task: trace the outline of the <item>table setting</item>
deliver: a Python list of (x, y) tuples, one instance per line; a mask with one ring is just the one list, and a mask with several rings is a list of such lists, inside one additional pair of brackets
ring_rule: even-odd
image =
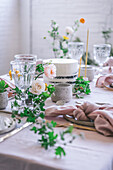
[[(73, 37), (72, 32), (78, 29), (78, 20), (73, 27), (73, 31), (70, 27), (66, 28), (66, 35), (60, 41), (61, 49), (55, 50), (56, 46), (56, 40), (53, 45), (54, 47), (55, 58), (46, 59), (46, 60), (37, 59), (37, 56), (32, 54), (18, 54), (14, 56), (14, 60), (10, 62), (10, 69), (9, 74), (0, 76), (0, 158), (0, 170), (7, 169), (7, 170), (14, 169), (20, 170), (53, 169), (63, 169), (80, 170), (84, 169), (101, 170), (113, 170), (113, 93), (112, 95), (113, 87), (113, 76), (112, 72), (113, 62), (113, 57), (110, 57), (111, 44), (95, 44), (93, 47), (95, 60), (100, 62), (100, 66), (95, 68), (91, 65), (87, 65), (88, 58), (89, 30), (87, 30), (86, 53), (85, 64), (82, 63), (82, 59), (84, 48), (84, 43), (82, 42), (68, 42), (69, 37), (72, 41)], [(58, 40), (58, 31), (56, 22), (52, 21), (52, 31), (48, 34), (54, 33), (55, 38)], [(81, 18), (80, 23), (85, 23), (85, 19)], [(1, 97), (5, 93), (7, 93), (6, 97)], [(63, 58), (58, 58), (59, 55), (63, 56)], [(69, 51), (65, 50), (69, 47)]]

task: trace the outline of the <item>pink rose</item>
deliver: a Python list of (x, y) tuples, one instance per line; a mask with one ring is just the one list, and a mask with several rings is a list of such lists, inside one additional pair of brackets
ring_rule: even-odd
[(46, 65), (44, 69), (44, 74), (45, 72), (46, 77), (51, 78), (52, 78), (56, 77), (56, 66), (53, 64), (49, 64), (51, 65)]

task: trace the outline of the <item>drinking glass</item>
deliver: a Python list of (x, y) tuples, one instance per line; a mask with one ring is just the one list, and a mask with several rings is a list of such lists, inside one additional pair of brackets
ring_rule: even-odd
[(14, 79), (15, 85), (16, 86), (22, 91), (22, 96), (21, 100), (22, 100), (21, 106), (25, 106), (25, 101), (26, 97), (25, 92), (27, 89), (28, 88), (31, 86), (33, 78), (34, 78), (35, 72), (36, 62), (34, 61), (29, 61), (29, 62), (21, 60), (19, 61), (13, 60), (15, 61), (12, 61), (10, 62), (12, 75), (13, 79)]
[(17, 61), (21, 61), (19, 60), (24, 61), (29, 61), (27, 62), (32, 61), (36, 61), (37, 60), (37, 56), (33, 54), (18, 54), (14, 56), (14, 59)]
[(110, 44), (100, 44), (98, 45), (94, 45), (93, 47), (94, 59), (99, 63), (100, 67), (100, 72), (102, 72), (102, 68), (103, 64), (108, 57), (110, 56), (111, 46)]
[(74, 59), (78, 60), (82, 57), (84, 50), (84, 43), (82, 42), (69, 42), (68, 45), (68, 53), (69, 57)]

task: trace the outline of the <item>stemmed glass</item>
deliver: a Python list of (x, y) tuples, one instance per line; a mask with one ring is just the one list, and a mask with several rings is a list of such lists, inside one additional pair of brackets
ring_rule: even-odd
[(78, 60), (82, 57), (84, 50), (84, 43), (82, 42), (69, 42), (68, 45), (68, 53), (69, 57), (74, 59)]
[(21, 97), (22, 102), (21, 105), (22, 107), (25, 106), (25, 101), (26, 97), (25, 92), (27, 89), (28, 88), (31, 86), (33, 78), (34, 78), (35, 74), (36, 65), (36, 61), (28, 61), (30, 62), (21, 60), (19, 62), (18, 60), (16, 61), (17, 60), (13, 61), (10, 62), (12, 75), (15, 83), (15, 87), (16, 85), (22, 92), (22, 99)]
[(37, 56), (33, 54), (18, 54), (14, 56), (14, 59), (17, 61), (21, 61), (19, 60), (24, 61), (36, 61), (37, 60)]
[(110, 55), (111, 47), (111, 45), (109, 44), (100, 44), (98, 45), (94, 45), (93, 48), (94, 58), (97, 62), (98, 60), (98, 62), (100, 66), (100, 73), (102, 73), (102, 68), (103, 64)]

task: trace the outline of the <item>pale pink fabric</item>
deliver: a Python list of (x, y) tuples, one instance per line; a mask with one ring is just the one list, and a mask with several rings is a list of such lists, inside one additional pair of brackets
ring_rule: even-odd
[(113, 73), (112, 75), (106, 76), (105, 81), (104, 79), (104, 84), (107, 85), (109, 85), (113, 83)]
[(113, 83), (113, 74), (108, 74), (110, 75), (101, 76), (97, 79), (96, 84), (97, 87), (104, 87), (106, 85), (111, 85), (109, 84)]
[(68, 114), (69, 115), (73, 115), (73, 112), (76, 108), (72, 106), (68, 106), (66, 107), (51, 107), (46, 109), (45, 111), (45, 115), (48, 116), (55, 116)]
[(76, 117), (78, 121), (79, 120), (93, 120), (94, 122), (95, 127), (97, 131), (105, 135), (106, 136), (113, 136), (113, 106), (110, 106), (100, 107), (94, 104), (92, 104), (88, 102), (84, 102), (81, 106), (77, 106), (79, 107), (73, 112), (74, 117)]
[(112, 57), (108, 58), (108, 60), (102, 65), (105, 66), (113, 66), (113, 57)]
[(46, 109), (45, 113), (47, 117), (48, 116), (54, 116), (63, 115), (65, 114), (72, 115), (78, 120), (86, 121), (90, 121), (90, 120), (94, 121), (94, 123), (96, 130), (106, 136), (113, 136), (113, 106), (101, 106), (101, 107), (95, 104), (89, 103), (90, 102), (85, 102), (81, 105), (78, 105), (74, 108), (73, 106), (61, 107), (60, 108), (54, 107)]
[(104, 81), (106, 77), (107, 76), (101, 76), (97, 79), (96, 83), (96, 87), (100, 87), (100, 88), (104, 87)]

